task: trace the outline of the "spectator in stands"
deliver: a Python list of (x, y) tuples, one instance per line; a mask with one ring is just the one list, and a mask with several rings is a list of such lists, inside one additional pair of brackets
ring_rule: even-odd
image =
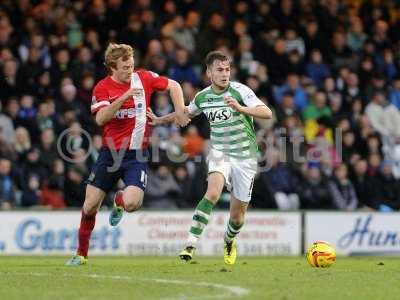
[(49, 103), (45, 102), (43, 102), (39, 104), (38, 110), (36, 118), (36, 122), (38, 126), (39, 131), (42, 132), (47, 129), (54, 129), (55, 125), (50, 115), (51, 112), (49, 107)]
[(23, 189), (21, 197), (21, 206), (24, 207), (28, 207), (37, 206), (40, 204), (41, 200), (41, 192), (39, 189), (40, 185), (39, 178), (38, 176), (34, 174), (30, 174), (28, 178), (28, 182), (27, 186)]
[(117, 40), (122, 43), (125, 43), (131, 45), (135, 45), (136, 49), (135, 54), (141, 58), (144, 56), (148, 42), (149, 37), (145, 33), (145, 25), (141, 19), (144, 19), (144, 14), (140, 14), (136, 12), (134, 12), (129, 15), (127, 25), (124, 29), (119, 32), (117, 36)]
[(306, 52), (306, 57), (309, 58), (312, 50), (317, 49), (321, 50), (321, 51), (324, 57), (327, 53), (326, 42), (325, 36), (321, 30), (320, 26), (316, 18), (312, 17), (309, 17), (305, 23), (304, 30), (302, 36), (304, 40), (305, 44)]
[(11, 145), (15, 142), (15, 132), (13, 124), (11, 118), (4, 113), (2, 111), (2, 104), (0, 101), (0, 129), (2, 133), (4, 141), (8, 144)]
[(249, 28), (248, 23), (246, 20), (239, 18), (241, 19), (236, 19), (233, 25), (232, 36), (231, 38), (233, 42), (233, 45), (238, 45), (240, 38), (246, 36), (250, 37), (249, 34)]
[(379, 135), (375, 133), (368, 135), (366, 141), (366, 149), (365, 149), (367, 154), (378, 154), (381, 156), (383, 156), (382, 146), (382, 142)]
[(342, 159), (345, 163), (350, 162), (350, 160), (353, 155), (354, 154), (358, 153), (359, 148), (356, 143), (356, 138), (354, 133), (352, 130), (348, 130), (341, 133), (343, 138), (342, 149)]
[(298, 186), (298, 179), (294, 173), (287, 164), (279, 161), (280, 157), (280, 153), (275, 149), (269, 149), (267, 155), (268, 170), (261, 172), (260, 176), (262, 182), (267, 188), (273, 196), (277, 207), (281, 210), (292, 210), (300, 208), (300, 202), (299, 197), (296, 190)]
[(21, 77), (18, 71), (18, 64), (16, 59), (12, 58), (5, 61), (2, 66), (2, 71), (0, 81), (0, 87), (1, 85), (0, 94), (0, 98), (7, 98), (13, 96), (20, 96), (24, 90), (24, 85)]
[(213, 50), (213, 45), (209, 41), (213, 40), (216, 45), (222, 42), (226, 42), (226, 30), (225, 26), (226, 26), (225, 18), (218, 12), (214, 12), (209, 18), (207, 23), (204, 29), (199, 33), (198, 40), (196, 43), (198, 46), (198, 57), (204, 57), (209, 51)]
[(74, 154), (81, 149), (85, 150), (89, 149), (89, 141), (86, 135), (84, 135), (83, 130), (79, 122), (75, 121), (72, 121), (65, 135), (61, 137), (60, 144), (61, 153), (71, 159), (73, 159)]
[(305, 74), (312, 79), (315, 84), (319, 87), (322, 87), (323, 83), (326, 78), (330, 76), (330, 70), (328, 65), (323, 62), (323, 59), (322, 54), (319, 49), (314, 49), (311, 53), (310, 62), (306, 66)]
[(388, 138), (392, 136), (396, 137), (400, 137), (400, 113), (396, 107), (388, 102), (385, 97), (385, 93), (378, 91), (374, 93), (371, 103), (367, 105), (365, 112), (368, 117), (369, 118), (374, 129), (380, 133), (383, 137)]
[(69, 48), (61, 48), (57, 50), (55, 54), (55, 58), (53, 62), (50, 70), (51, 76), (52, 81), (57, 85), (59, 84), (61, 80), (64, 76), (68, 75), (71, 70), (71, 62), (70, 53), (68, 49)]
[(194, 158), (196, 156), (201, 154), (203, 150), (204, 146), (204, 139), (200, 136), (198, 131), (196, 127), (192, 125), (191, 125), (183, 137), (183, 151), (187, 154), (188, 154), (190, 158)]
[(308, 209), (332, 209), (332, 200), (331, 200), (327, 181), (321, 173), (318, 163), (309, 163), (305, 174), (304, 179), (300, 185), (300, 189), (299, 194), (301, 204), (301, 208)]
[(176, 199), (177, 206), (180, 208), (187, 208), (191, 207), (190, 202), (190, 198), (192, 197), (191, 184), (191, 179), (189, 176), (187, 169), (183, 164), (182, 166), (178, 166), (174, 171), (174, 178), (179, 187), (180, 192), (177, 198)]
[(370, 177), (374, 177), (377, 178), (379, 174), (379, 171), (382, 159), (381, 155), (378, 153), (371, 153), (367, 156), (368, 166), (367, 172)]
[[(197, 36), (200, 30), (201, 19), (200, 14), (198, 11), (194, 10), (191, 10), (187, 12), (185, 22), (185, 26), (191, 33), (195, 39), (196, 40), (197, 40)], [(195, 46), (194, 50), (196, 48)]]
[[(84, 201), (85, 195), (85, 188), (84, 181), (87, 175), (86, 169), (79, 166), (75, 164), (70, 167), (67, 171), (64, 186), (64, 200), (61, 196), (56, 202), (51, 201), (50, 206), (57, 208), (61, 208), (66, 205), (69, 207), (81, 207)], [(65, 200), (65, 204), (60, 201)]]
[(358, 199), (354, 188), (351, 182), (348, 177), (348, 169), (345, 164), (341, 164), (334, 168), (334, 173), (329, 183), (329, 187), (330, 195), (332, 199), (332, 204), (334, 208), (347, 211), (353, 211), (357, 208), (358, 204)]
[(378, 185), (381, 189), (381, 200), (378, 207), (379, 211), (391, 211), (400, 209), (400, 182), (394, 178), (393, 173), (392, 166), (393, 168), (393, 162), (385, 159), (382, 163), (380, 168), (379, 185)]
[(295, 51), (302, 57), (305, 55), (305, 47), (303, 39), (299, 37), (294, 27), (290, 27), (284, 32), (286, 51), (288, 53), (292, 53), (290, 52)]
[(304, 74), (305, 64), (303, 58), (299, 53), (297, 50), (294, 50), (290, 52), (288, 57), (289, 59), (289, 73), (294, 73), (299, 75), (303, 75)]
[(77, 96), (78, 98), (83, 104), (86, 108), (91, 102), (91, 96), (93, 88), (95, 83), (95, 79), (92, 73), (88, 73), (82, 77), (80, 81), (80, 84), (78, 90)]
[(379, 53), (380, 52), (387, 48), (391, 47), (391, 43), (389, 39), (388, 32), (389, 26), (387, 22), (383, 20), (379, 19), (375, 21), (373, 29), (373, 33), (372, 38), (373, 42), (377, 49)]
[(362, 20), (358, 17), (353, 17), (351, 20), (351, 26), (346, 36), (346, 40), (347, 44), (351, 50), (355, 52), (359, 52), (362, 50), (364, 43), (367, 39), (367, 35), (366, 34), (363, 30), (363, 25)]
[(53, 97), (55, 94), (55, 87), (51, 84), (50, 73), (48, 70), (43, 70), (39, 75), (37, 79), (35, 88), (33, 92), (36, 97), (41, 100), (49, 97)]
[(336, 31), (333, 35), (332, 40), (332, 47), (330, 51), (330, 61), (332, 65), (333, 70), (338, 70), (342, 67), (346, 66), (350, 66), (354, 65), (354, 61), (352, 61), (352, 53), (350, 49), (346, 44), (346, 38), (344, 33), (340, 31)]
[(390, 89), (389, 99), (390, 103), (394, 105), (399, 111), (400, 109), (400, 77), (396, 77), (393, 81), (393, 86), (391, 90)]
[(285, 84), (277, 88), (275, 92), (275, 99), (279, 104), (282, 100), (283, 94), (286, 92), (292, 92), (294, 96), (294, 100), (296, 108), (301, 110), (305, 108), (308, 103), (308, 99), (307, 95), (304, 90), (300, 85), (300, 79), (298, 75), (292, 73), (287, 76), (287, 80)]
[(72, 63), (71, 70), (73, 70), (72, 75), (73, 78), (75, 82), (79, 82), (83, 74), (95, 74), (97, 70), (93, 60), (93, 54), (90, 48), (85, 46), (78, 48), (78, 52), (77, 57)]
[[(351, 116), (352, 112), (350, 111), (346, 112), (344, 108), (342, 94), (338, 92), (334, 92), (330, 95), (329, 100), (328, 108), (329, 107), (331, 111), (331, 119), (333, 124), (337, 124), (341, 119), (346, 118), (351, 118)], [(360, 100), (356, 99), (352, 104), (352, 109), (355, 102)], [(362, 109), (362, 105), (361, 107), (360, 105), (360, 110)], [(357, 106), (354, 108), (358, 108)], [(361, 101), (360, 104), (361, 105)]]
[(304, 109), (303, 112), (303, 117), (304, 121), (313, 120), (320, 119), (318, 118), (325, 117), (330, 117), (332, 113), (331, 114), (331, 110), (327, 104), (327, 98), (325, 93), (321, 90), (319, 90), (314, 94), (313, 99), (313, 103), (308, 104)]
[(11, 176), (11, 161), (7, 159), (3, 158), (0, 158), (0, 209), (4, 210), (8, 210), (10, 209), (14, 206), (15, 202), (15, 194), (13, 180)]
[(151, 170), (148, 175), (147, 184), (147, 190), (145, 198), (144, 205), (151, 208), (164, 209), (173, 209), (178, 207), (174, 199), (181, 193), (181, 191), (175, 179), (170, 171), (166, 165), (159, 165), (155, 171)]
[(243, 76), (247, 76), (252, 75), (256, 72), (256, 70), (259, 64), (256, 60), (255, 62), (254, 56), (252, 52), (253, 43), (252, 38), (248, 35), (244, 35), (239, 38), (237, 49), (236, 58), (240, 72)]
[(12, 42), (12, 33), (14, 32), (14, 28), (11, 23), (10, 20), (9, 16), (4, 12), (0, 12), (0, 19), (2, 24), (0, 34), (0, 47), (5, 46)]
[(55, 160), (57, 159), (59, 154), (58, 153), (56, 143), (55, 135), (53, 129), (49, 128), (42, 131), (40, 138), (40, 143), (39, 147), (40, 153), (40, 161), (41, 165), (46, 167), (49, 172), (50, 172)]
[(33, 96), (29, 95), (23, 95), (20, 101), (21, 105), (19, 110), (18, 115), (19, 118), (28, 121), (26, 122), (31, 122), (36, 116), (37, 111), (34, 106), (34, 100)]
[(176, 15), (170, 23), (171, 25), (171, 30), (170, 28), (168, 33), (165, 29), (164, 34), (167, 36), (173, 37), (172, 38), (178, 46), (189, 52), (187, 53), (193, 54), (196, 46), (195, 40), (192, 31), (188, 28), (186, 26), (184, 18), (180, 15)]
[(349, 72), (345, 79), (345, 87), (344, 87), (342, 92), (343, 96), (343, 108), (346, 112), (350, 112), (352, 102), (356, 99), (360, 98), (362, 95), (359, 85), (359, 81), (358, 76), (357, 74), (353, 72)]
[(15, 152), (11, 143), (8, 143), (4, 133), (3, 132), (1, 126), (0, 129), (0, 157), (2, 157), (7, 158), (11, 160), (15, 160), (16, 158)]
[(18, 127), (15, 132), (16, 132), (16, 140), (14, 145), (14, 149), (16, 153), (18, 158), (17, 162), (22, 163), (26, 160), (26, 156), (28, 152), (31, 148), (32, 146), (30, 136), (28, 130), (24, 127)]
[(64, 200), (65, 172), (65, 167), (63, 161), (59, 159), (53, 162), (52, 170), (52, 174), (50, 178), (46, 182), (43, 187), (41, 194), (41, 200), (40, 204), (45, 207), (52, 209), (61, 209), (67, 207)]
[(368, 165), (366, 160), (361, 159), (354, 163), (354, 169), (351, 178), (357, 197), (359, 201), (359, 206), (368, 208), (373, 209), (378, 209), (379, 204), (381, 197), (380, 192), (379, 181), (374, 177), (368, 175), (367, 171)]
[(28, 185), (29, 179), (30, 174), (34, 174), (39, 177), (40, 182), (41, 184), (43, 180), (48, 177), (48, 172), (45, 167), (41, 164), (40, 159), (40, 151), (37, 147), (33, 147), (27, 152), (26, 157), (26, 159), (22, 165), (20, 171), (21, 172), (19, 177), (20, 181), (18, 185), (25, 189)]
[(67, 83), (63, 85), (62, 84), (60, 91), (61, 96), (59, 100), (56, 104), (57, 106), (58, 104), (57, 111), (58, 111), (62, 113), (72, 110), (76, 113), (77, 117), (81, 120), (90, 118), (87, 114), (87, 109), (83, 109), (83, 105), (77, 98), (77, 90), (76, 86), (71, 83)]
[[(272, 50), (270, 54), (266, 59), (267, 66), (270, 71), (271, 79), (274, 84), (280, 85), (284, 83), (288, 75), (289, 71), (289, 58), (286, 52), (286, 48), (285, 41), (282, 39), (278, 38), (275, 42)], [(279, 101), (284, 92), (288, 89), (280, 91), (278, 99), (275, 94), (275, 101)]]
[(24, 81), (26, 91), (27, 91), (31, 92), (35, 90), (35, 87), (37, 83), (37, 76), (38, 78), (41, 73), (43, 73), (44, 69), (42, 62), (40, 60), (40, 50), (32, 46), (29, 50), (29, 54), (28, 59), (25, 63), (20, 69), (21, 75)]
[(398, 68), (394, 60), (394, 55), (391, 49), (389, 48), (388, 48), (383, 51), (383, 58), (381, 62), (380, 63), (378, 59), (378, 66), (380, 67), (381, 71), (389, 81), (390, 81), (398, 75)]
[(284, 138), (286, 156), (285, 158), (287, 163), (295, 168), (299, 168), (303, 158), (306, 156), (306, 145), (304, 142), (304, 133), (302, 124), (300, 118), (296, 115), (288, 116), (283, 122), (283, 128), (280, 128), (281, 133), (279, 133), (279, 138)]
[(358, 70), (359, 77), (360, 81), (360, 86), (361, 90), (365, 91), (368, 85), (371, 81), (374, 74), (375, 65), (374, 64), (373, 58), (369, 56), (366, 56), (361, 60), (359, 69)]
[(371, 81), (369, 85), (365, 87), (365, 91), (364, 91), (366, 103), (369, 103), (373, 101), (373, 98), (377, 91), (383, 93), (386, 89), (387, 83), (384, 77), (381, 73), (377, 72), (375, 72), (372, 77)]
[(189, 61), (189, 55), (187, 50), (183, 48), (181, 48), (176, 51), (175, 63), (171, 68), (169, 72), (169, 74), (170, 78), (179, 82), (186, 81), (188, 81), (194, 85), (198, 85), (199, 81), (199, 79)]

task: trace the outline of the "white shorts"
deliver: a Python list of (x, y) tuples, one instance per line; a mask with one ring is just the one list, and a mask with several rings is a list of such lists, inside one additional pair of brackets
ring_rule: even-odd
[(225, 179), (225, 184), (234, 197), (243, 202), (250, 202), (254, 180), (257, 170), (257, 158), (241, 159), (235, 158), (227, 156), (222, 152), (211, 148), (207, 158), (208, 164), (208, 173), (217, 172), (222, 173)]

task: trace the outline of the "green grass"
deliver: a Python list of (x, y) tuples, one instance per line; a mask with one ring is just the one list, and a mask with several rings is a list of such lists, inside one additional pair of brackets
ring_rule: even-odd
[(226, 267), (220, 258), (208, 258), (198, 257), (193, 263), (183, 263), (172, 257), (92, 257), (86, 267), (64, 267), (65, 257), (29, 257), (1, 256), (0, 261), (0, 299), (46, 300), (61, 299), (108, 299), (154, 299), (173, 300), (194, 299), (198, 300), (209, 299), (361, 299), (400, 299), (400, 259), (389, 257), (382, 258), (376, 257), (340, 258), (330, 269), (314, 269), (308, 266), (304, 258), (260, 257), (256, 258), (240, 257), (235, 267)]

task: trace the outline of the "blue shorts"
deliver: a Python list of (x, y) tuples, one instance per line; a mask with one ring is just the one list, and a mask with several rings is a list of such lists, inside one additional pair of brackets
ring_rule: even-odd
[(118, 156), (122, 153), (115, 152), (114, 159), (110, 149), (104, 147), (100, 150), (98, 159), (93, 166), (90, 174), (86, 182), (86, 183), (94, 186), (102, 190), (107, 193), (112, 189), (119, 179), (122, 179), (126, 186), (136, 186), (144, 190), (146, 186), (149, 154), (147, 150), (126, 150), (121, 160)]

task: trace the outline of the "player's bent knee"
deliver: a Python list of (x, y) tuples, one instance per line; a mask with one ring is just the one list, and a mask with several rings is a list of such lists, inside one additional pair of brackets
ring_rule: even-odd
[(239, 225), (243, 223), (244, 221), (244, 214), (241, 210), (237, 211), (231, 212), (230, 218), (233, 223), (237, 225)]
[(105, 192), (96, 187), (87, 184), (85, 200), (83, 206), (83, 212), (88, 215), (91, 215), (96, 214), (104, 198), (105, 194)]
[(232, 215), (230, 218), (232, 222), (236, 225), (238, 225), (238, 226), (244, 222), (244, 216), (240, 215)]
[(142, 200), (137, 200), (139, 201), (127, 201), (125, 204), (125, 210), (128, 212), (133, 212), (140, 209), (142, 205)]
[(97, 203), (89, 202), (85, 201), (84, 205), (83, 206), (83, 210), (84, 214), (88, 215), (92, 215), (97, 213), (98, 207), (99, 205)]
[(205, 197), (206, 198), (210, 201), (214, 203), (215, 204), (218, 200), (220, 197), (220, 193), (219, 193), (216, 191), (207, 191)]

